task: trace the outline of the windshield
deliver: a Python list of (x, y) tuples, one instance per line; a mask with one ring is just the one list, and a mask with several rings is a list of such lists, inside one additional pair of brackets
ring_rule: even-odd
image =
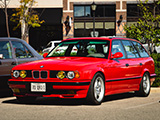
[(56, 48), (51, 51), (47, 57), (52, 57), (65, 56), (69, 56), (73, 57), (71, 56), (80, 57), (91, 57), (104, 58), (108, 58), (109, 45), (109, 41), (103, 40), (79, 40), (73, 41), (69, 40), (71, 41), (65, 41), (60, 43)]

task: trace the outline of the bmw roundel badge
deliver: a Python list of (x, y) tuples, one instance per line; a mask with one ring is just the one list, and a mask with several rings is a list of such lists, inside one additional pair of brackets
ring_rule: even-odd
[(41, 68), (45, 67), (43, 66), (43, 65), (39, 67)]

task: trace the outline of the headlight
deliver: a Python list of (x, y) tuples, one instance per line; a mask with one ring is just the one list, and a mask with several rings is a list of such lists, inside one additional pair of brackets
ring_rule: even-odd
[(66, 76), (64, 71), (59, 71), (57, 75), (57, 78), (62, 79), (66, 77), (64, 76)]
[(71, 79), (75, 78), (79, 78), (80, 76), (78, 71), (67, 71), (69, 72), (65, 71), (59, 71), (56, 76), (57, 76), (57, 78), (61, 79), (66, 78)]
[(20, 76), (21, 78), (25, 78), (27, 76), (27, 72), (23, 70), (21, 71), (20, 72)]
[(13, 73), (13, 77), (18, 78), (19, 76), (19, 71), (15, 70)]
[(75, 77), (75, 73), (73, 71), (69, 71), (67, 74), (67, 76), (69, 79), (73, 79)]

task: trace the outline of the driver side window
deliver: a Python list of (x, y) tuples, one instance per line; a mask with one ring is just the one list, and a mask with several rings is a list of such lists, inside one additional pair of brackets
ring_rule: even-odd
[(114, 54), (118, 52), (121, 52), (123, 55), (124, 56), (118, 59), (124, 59), (125, 57), (125, 53), (122, 45), (120, 41), (121, 40), (115, 40), (113, 41), (112, 42), (112, 51), (111, 49), (112, 53), (113, 54)]

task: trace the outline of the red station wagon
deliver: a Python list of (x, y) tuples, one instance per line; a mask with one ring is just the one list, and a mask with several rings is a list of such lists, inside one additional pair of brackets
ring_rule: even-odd
[[(122, 93), (131, 91), (135, 91), (139, 95), (145, 97), (149, 95), (150, 91), (150, 86), (151, 82), (155, 80), (155, 72), (154, 61), (148, 54), (144, 47), (137, 40), (126, 38), (104, 37), (100, 38), (73, 38), (64, 40), (55, 48), (48, 54), (44, 54), (45, 59), (32, 62), (26, 63), (16, 66), (12, 70), (12, 79), (9, 80), (9, 86), (13, 91), (19, 102), (27, 102), (35, 100), (38, 97), (48, 97), (71, 98), (86, 98), (87, 101), (92, 104), (101, 104), (104, 98), (104, 96), (114, 94)], [(63, 52), (59, 52), (60, 48), (64, 48)]]

